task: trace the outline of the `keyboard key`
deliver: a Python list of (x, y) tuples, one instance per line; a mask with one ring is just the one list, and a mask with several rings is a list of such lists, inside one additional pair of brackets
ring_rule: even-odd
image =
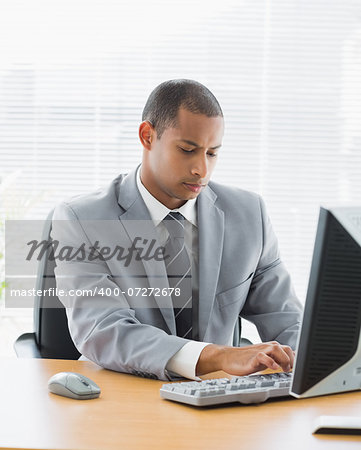
[(232, 383), (226, 386), (226, 390), (231, 391), (239, 390), (238, 389), (238, 385), (234, 383)]
[(184, 390), (184, 394), (190, 395), (194, 395), (196, 391), (196, 389), (194, 388), (187, 388)]
[(278, 387), (281, 388), (289, 387), (291, 386), (291, 382), (289, 381), (283, 381), (278, 383)]
[(271, 380), (269, 381), (262, 381), (260, 384), (261, 387), (268, 387), (273, 386), (275, 385), (275, 381), (271, 381)]
[(219, 388), (216, 392), (217, 395), (222, 395), (226, 393), (225, 389), (223, 388)]
[(200, 389), (197, 392), (198, 396), (201, 397), (206, 397), (208, 394), (207, 390), (204, 388)]

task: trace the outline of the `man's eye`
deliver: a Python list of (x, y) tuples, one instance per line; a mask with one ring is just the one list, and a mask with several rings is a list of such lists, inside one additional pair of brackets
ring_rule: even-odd
[(207, 154), (211, 157), (217, 157), (217, 153), (209, 153)]
[(181, 150), (186, 153), (193, 153), (194, 150), (187, 150), (183, 148), (179, 147), (180, 149)]

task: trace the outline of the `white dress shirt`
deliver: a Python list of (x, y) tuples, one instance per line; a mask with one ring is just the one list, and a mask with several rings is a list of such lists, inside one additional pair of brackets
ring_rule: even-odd
[[(158, 238), (161, 246), (164, 246), (168, 238), (168, 232), (163, 222), (164, 218), (168, 215), (170, 211), (181, 213), (186, 220), (185, 225), (185, 246), (187, 251), (190, 256), (192, 267), (192, 293), (198, 297), (199, 280), (198, 279), (198, 233), (196, 199), (191, 199), (179, 208), (172, 210), (169, 209), (155, 198), (145, 187), (142, 183), (140, 177), (141, 165), (137, 171), (137, 187), (148, 209), (158, 233)], [(181, 348), (167, 363), (166, 369), (178, 375), (195, 380), (199, 380), (195, 373), (197, 363), (201, 352), (205, 346), (210, 344), (191, 340)]]

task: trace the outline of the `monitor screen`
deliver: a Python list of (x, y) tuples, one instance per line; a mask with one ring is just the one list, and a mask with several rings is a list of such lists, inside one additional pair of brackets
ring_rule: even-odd
[(338, 207), (334, 208), (321, 208), (319, 218), (302, 326), (298, 342), (291, 393), (298, 398), (352, 390), (361, 389), (361, 345), (360, 336), (361, 314), (361, 207)]

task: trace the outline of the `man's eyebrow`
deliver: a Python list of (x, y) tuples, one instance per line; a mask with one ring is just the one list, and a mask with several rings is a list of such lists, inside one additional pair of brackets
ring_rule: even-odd
[[(197, 147), (198, 149), (200, 146), (198, 144), (190, 140), (182, 139), (181, 140), (181, 141), (193, 146)], [(209, 149), (215, 150), (221, 147), (223, 145), (221, 144), (214, 147), (212, 147)]]

